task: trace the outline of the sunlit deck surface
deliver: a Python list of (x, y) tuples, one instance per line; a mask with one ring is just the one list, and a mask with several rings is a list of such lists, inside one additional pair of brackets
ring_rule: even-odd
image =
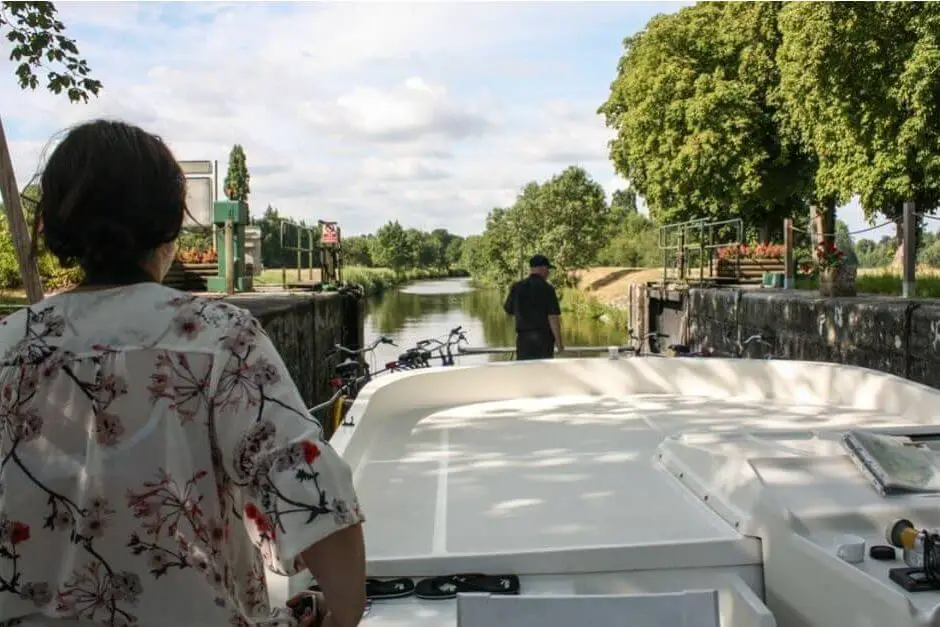
[(461, 405), (437, 411), (388, 416), (354, 473), (364, 511), (381, 513), (370, 519), (368, 553), (371, 560), (454, 554), (477, 554), (599, 547), (630, 547), (677, 538), (683, 541), (736, 542), (741, 536), (706, 507), (652, 459), (663, 437), (684, 431), (699, 431), (836, 428), (862, 419), (871, 425), (883, 422), (876, 411), (862, 417), (856, 409), (775, 404), (662, 395), (638, 395), (627, 397), (574, 397), (534, 398)]
[[(464, 572), (519, 574), (525, 594), (621, 594), (719, 588), (722, 626), (765, 625), (761, 603), (767, 567), (757, 526), (776, 520), (787, 526), (786, 508), (808, 529), (817, 527), (811, 491), (786, 498), (784, 480), (760, 469), (788, 466), (781, 457), (803, 457), (808, 468), (842, 454), (830, 435), (818, 443), (812, 434), (863, 428), (933, 430), (933, 410), (940, 399), (938, 391), (864, 369), (812, 363), (706, 359), (628, 359), (613, 361), (602, 358), (450, 368), (400, 374), (370, 383), (348, 414), (351, 424), (340, 428), (331, 442), (351, 466), (364, 513), (369, 576), (418, 578)], [(376, 603), (368, 620), (370, 625), (455, 625), (455, 604), (413, 598)], [(841, 507), (842, 493), (860, 481), (844, 458), (840, 483), (829, 499), (830, 509)], [(879, 496), (862, 484), (858, 498), (878, 500)], [(746, 607), (756, 622), (739, 620), (736, 608)], [(289, 584), (295, 592), (310, 580), (300, 575)], [(788, 541), (800, 531), (780, 531)], [(685, 463), (695, 476), (682, 477)]]

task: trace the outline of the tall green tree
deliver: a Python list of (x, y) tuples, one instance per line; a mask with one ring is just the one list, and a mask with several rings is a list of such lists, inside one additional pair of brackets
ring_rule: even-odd
[[(88, 63), (80, 54), (74, 40), (65, 34), (65, 25), (58, 19), (56, 7), (50, 2), (14, 2), (2, 1), (0, 5), (0, 34), (9, 46), (9, 58), (16, 64), (15, 75), (21, 88), (35, 90), (40, 84), (40, 75), (45, 71), (45, 88), (55, 94), (65, 93), (71, 102), (87, 102), (90, 96), (97, 95), (102, 87), (101, 81), (91, 78)], [(30, 234), (24, 219), (12, 162), (0, 118), (0, 193), (23, 284), (29, 301), (33, 303), (43, 299), (42, 282), (36, 260), (30, 256)]]
[(598, 183), (581, 167), (571, 166), (545, 183), (540, 191), (541, 209), (540, 214), (543, 218), (539, 240), (543, 252), (562, 270), (582, 269), (592, 263), (598, 249), (603, 245), (609, 221), (610, 212), (603, 187)]
[(250, 175), (248, 171), (246, 157), (243, 147), (239, 144), (235, 144), (230, 153), (227, 173), (224, 182), (224, 190), (227, 197), (231, 200), (243, 201), (247, 202), (248, 197), (250, 193)]
[[(792, 3), (780, 10), (779, 25), (782, 41), (776, 56), (781, 75), (779, 94), (785, 124), (811, 149), (819, 164), (814, 183), (819, 195), (846, 201), (857, 193), (869, 221), (879, 212), (900, 223), (904, 201), (915, 201), (918, 211), (934, 211), (940, 201), (940, 42), (940, 6), (936, 3), (896, 2)], [(899, 244), (903, 232), (898, 228)]]
[(503, 286), (523, 276), (529, 256), (538, 253), (547, 255), (559, 269), (562, 280), (566, 280), (568, 270), (582, 268), (592, 263), (607, 237), (610, 223), (610, 211), (603, 188), (587, 174), (583, 168), (572, 166), (543, 183), (530, 182), (523, 187), (512, 207), (493, 209), (488, 215), (484, 232), (480, 238), (464, 242), (464, 267), (479, 281)]
[(617, 170), (646, 201), (654, 221), (668, 223), (703, 217), (718, 219), (741, 217), (750, 225), (779, 230), (783, 217), (804, 210), (813, 167), (800, 145), (778, 128), (778, 108), (770, 97), (779, 81), (774, 56), (781, 40), (776, 25), (779, 3), (757, 2), (753, 3), (701, 3), (673, 14), (654, 17), (642, 32), (624, 40), (626, 52), (620, 60), (609, 98), (599, 109), (617, 135), (610, 144), (610, 156)]
[(413, 253), (408, 235), (398, 220), (389, 222), (378, 229), (372, 242), (372, 257), (377, 265), (389, 268), (399, 274), (409, 267), (413, 258)]

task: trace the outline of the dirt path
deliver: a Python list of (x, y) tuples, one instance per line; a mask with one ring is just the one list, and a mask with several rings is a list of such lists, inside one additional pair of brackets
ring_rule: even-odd
[(637, 268), (597, 267), (578, 272), (576, 276), (580, 278), (579, 288), (588, 293), (602, 303), (617, 307), (625, 307), (629, 292), (629, 284), (644, 283), (661, 279), (663, 270), (654, 268)]

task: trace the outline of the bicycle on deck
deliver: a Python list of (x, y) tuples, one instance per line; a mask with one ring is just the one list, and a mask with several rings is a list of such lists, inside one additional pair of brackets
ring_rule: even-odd
[(435, 338), (418, 341), (414, 347), (407, 350), (399, 356), (398, 360), (386, 364), (386, 369), (392, 371), (404, 371), (417, 369), (430, 368), (432, 360), (439, 359), (442, 366), (455, 366), (454, 346), (459, 350), (460, 345), (468, 343), (466, 332), (459, 326), (451, 330), (444, 340)]

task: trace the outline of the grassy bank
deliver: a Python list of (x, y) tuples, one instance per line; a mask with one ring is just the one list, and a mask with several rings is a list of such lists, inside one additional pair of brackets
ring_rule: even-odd
[[(900, 296), (902, 292), (902, 277), (898, 271), (888, 268), (867, 268), (859, 270), (856, 280), (856, 288), (858, 293), (891, 296)], [(918, 268), (915, 277), (915, 298), (940, 298), (940, 273), (935, 269), (922, 269)], [(795, 285), (796, 289), (804, 289), (811, 290), (818, 289), (818, 281), (814, 279), (798, 279)]]
[(578, 318), (600, 320), (623, 329), (629, 327), (629, 317), (628, 310), (624, 307), (616, 307), (602, 302), (590, 294), (579, 289), (565, 288), (559, 291), (562, 311)]
[[(388, 289), (416, 280), (466, 276), (462, 271), (457, 270), (448, 272), (426, 269), (414, 269), (398, 274), (387, 268), (353, 267), (343, 268), (343, 280), (347, 282), (362, 285), (366, 295), (373, 295), (378, 294)], [(282, 285), (282, 269), (265, 269), (259, 277), (255, 277), (255, 282), (260, 285)], [(287, 269), (287, 281), (296, 281), (296, 269)], [(304, 280), (308, 280), (308, 270), (303, 270), (301, 275)], [(314, 280), (319, 279), (317, 269), (314, 273)]]

